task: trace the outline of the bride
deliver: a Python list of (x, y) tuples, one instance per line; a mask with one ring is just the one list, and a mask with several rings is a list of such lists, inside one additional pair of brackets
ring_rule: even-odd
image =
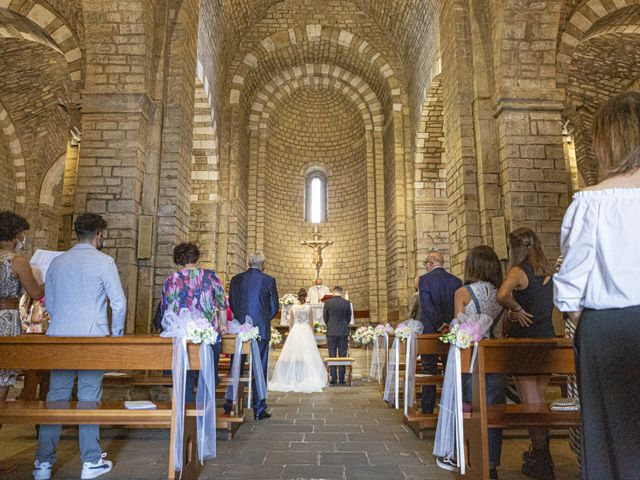
[(309, 393), (314, 392), (321, 392), (327, 383), (327, 373), (316, 343), (312, 325), (312, 313), (310, 304), (305, 304), (307, 293), (305, 289), (301, 289), (298, 293), (299, 304), (292, 307), (290, 312), (288, 321), (290, 329), (289, 333), (275, 367), (268, 389), (272, 391)]

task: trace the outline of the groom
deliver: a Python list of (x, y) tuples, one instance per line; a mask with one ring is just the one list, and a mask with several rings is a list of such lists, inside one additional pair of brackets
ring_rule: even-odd
[[(343, 289), (339, 286), (335, 286), (332, 292), (333, 296), (325, 301), (323, 309), (323, 316), (327, 331), (327, 340), (330, 357), (347, 357), (348, 349), (349, 326), (351, 319), (351, 303), (343, 298)], [(338, 375), (340, 385), (345, 385), (345, 366), (340, 366)], [(336, 367), (331, 367), (330, 371), (331, 385), (336, 385)]]
[[(263, 253), (257, 252), (250, 255), (249, 260), (249, 270), (235, 276), (231, 279), (229, 297), (233, 317), (241, 323), (245, 322), (246, 315), (251, 318), (254, 326), (258, 327), (260, 336), (258, 343), (265, 383), (267, 379), (268, 354), (271, 335), (271, 321), (277, 313), (279, 308), (279, 303), (276, 280), (272, 277), (264, 273), (265, 257)], [(271, 414), (267, 412), (267, 403), (263, 400), (258, 401), (254, 388), (253, 400), (257, 403), (253, 405), (255, 419), (260, 420), (270, 418)], [(224, 411), (229, 412), (232, 407), (228, 399)]]

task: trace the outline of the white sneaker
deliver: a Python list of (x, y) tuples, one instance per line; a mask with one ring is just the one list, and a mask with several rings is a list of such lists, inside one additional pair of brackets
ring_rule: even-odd
[(112, 462), (108, 460), (103, 460), (107, 455), (106, 451), (105, 453), (102, 453), (101, 457), (98, 461), (94, 463), (90, 462), (84, 462), (81, 477), (82, 480), (94, 479), (106, 473), (110, 472), (113, 466)]
[(34, 469), (32, 472), (33, 478), (36, 480), (48, 480), (51, 478), (52, 470), (53, 465), (49, 462), (41, 462), (37, 459), (34, 463)]
[(456, 461), (449, 457), (437, 457), (436, 460), (436, 465), (441, 468), (446, 470), (455, 472), (459, 471), (459, 466), (458, 468)]

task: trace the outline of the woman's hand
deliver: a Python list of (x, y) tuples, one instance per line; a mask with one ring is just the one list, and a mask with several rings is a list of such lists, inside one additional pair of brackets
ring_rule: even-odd
[(509, 310), (508, 317), (510, 321), (518, 324), (523, 327), (530, 327), (533, 323), (533, 315), (528, 313), (521, 306), (519, 310)]

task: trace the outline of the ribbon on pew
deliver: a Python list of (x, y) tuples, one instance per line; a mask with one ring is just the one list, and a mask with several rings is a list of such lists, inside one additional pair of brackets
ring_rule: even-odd
[(239, 385), (243, 361), (241, 353), (243, 342), (250, 341), (249, 366), (249, 382), (247, 406), (249, 409), (252, 404), (252, 391), (251, 384), (255, 386), (257, 402), (267, 399), (267, 388), (262, 365), (259, 347), (256, 340), (260, 338), (258, 332), (258, 328), (253, 326), (252, 318), (247, 316), (244, 323), (240, 323), (236, 318), (229, 324), (229, 332), (236, 335), (233, 359), (230, 372), (231, 376), (230, 380), (231, 400), (237, 403)]
[[(181, 471), (183, 463), (183, 448), (186, 380), (187, 372), (190, 368), (187, 344), (189, 335), (188, 330), (188, 325), (201, 321), (196, 312), (192, 313), (186, 309), (182, 309), (178, 315), (168, 310), (162, 320), (163, 331), (160, 336), (173, 339), (172, 375), (173, 379), (176, 416), (176, 433), (173, 447), (176, 470)], [(215, 458), (216, 454), (216, 413), (215, 390), (215, 368), (213, 350), (210, 344), (202, 342), (199, 349), (200, 373), (197, 386), (196, 407), (198, 413), (196, 418), (197, 428), (197, 445), (200, 462)]]
[(376, 335), (373, 339), (373, 346), (372, 359), (370, 369), (370, 378), (377, 380), (378, 383), (381, 383), (382, 375), (382, 370), (385, 364), (382, 350), (383, 346), (382, 342), (380, 341), (380, 337)]
[(404, 415), (407, 416), (410, 407), (414, 406), (416, 398), (415, 395), (415, 378), (417, 363), (417, 335), (413, 332), (407, 340), (406, 356), (405, 361), (406, 368), (405, 369), (404, 409)]
[[(398, 410), (400, 407), (399, 389), (400, 374), (399, 376), (400, 358), (401, 342), (406, 338), (410, 341), (411, 337), (416, 335), (422, 333), (423, 326), (419, 321), (413, 320), (409, 320), (400, 324), (396, 329), (396, 333), (389, 357), (388, 364), (387, 376), (385, 384), (384, 400)], [(407, 331), (410, 333), (405, 337), (398, 334), (402, 331)], [(415, 363), (413, 363), (415, 372)], [(417, 348), (414, 349), (414, 353), (417, 349)]]

